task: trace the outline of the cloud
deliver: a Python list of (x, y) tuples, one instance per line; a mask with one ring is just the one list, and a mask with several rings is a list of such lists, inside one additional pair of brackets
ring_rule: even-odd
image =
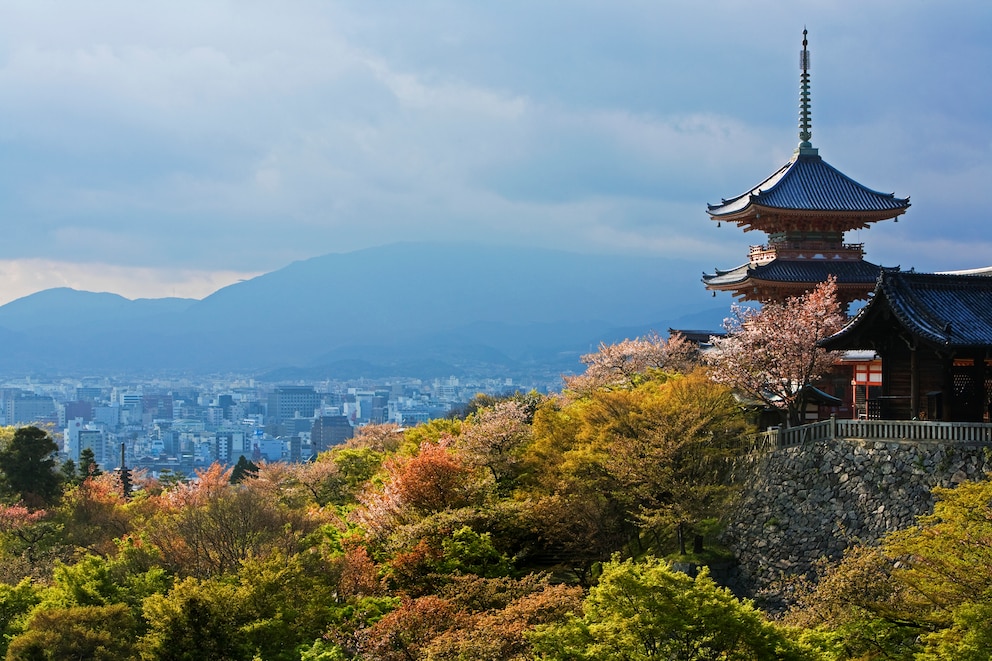
[(982, 192), (992, 170), (992, 120), (986, 111), (992, 92), (968, 64), (992, 59), (992, 6), (979, 1), (953, 0), (943, 4), (779, 2), (652, 3), (641, 0), (472, 3), (340, 3), (130, 2), (106, 0), (78, 5), (38, 0), (0, 4), (0, 259), (150, 270), (135, 282), (182, 282), (175, 269), (226, 283), (227, 274), (263, 272), (302, 258), (400, 241), (440, 239), (544, 246), (574, 250), (698, 256), (701, 270), (738, 265), (760, 237), (712, 228), (704, 206), (748, 189), (789, 159), (797, 141), (798, 52), (802, 26), (808, 23), (813, 54), (813, 142), (829, 162), (868, 186), (912, 196), (913, 205), (897, 232), (866, 234), (869, 257), (901, 249), (926, 263), (918, 248), (940, 235), (972, 266), (989, 241)]

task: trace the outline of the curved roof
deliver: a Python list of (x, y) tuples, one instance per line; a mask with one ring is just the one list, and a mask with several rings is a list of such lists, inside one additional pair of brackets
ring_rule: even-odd
[(853, 320), (840, 331), (821, 343), (829, 348), (855, 348), (864, 331), (883, 315), (884, 308), (890, 310), (899, 324), (911, 334), (931, 344), (947, 347), (992, 347), (992, 278), (982, 275), (939, 274), (904, 272), (897, 269), (882, 269), (872, 298)]
[(753, 188), (741, 195), (716, 205), (708, 205), (708, 213), (714, 218), (737, 214), (752, 206), (799, 211), (835, 211), (853, 213), (867, 213), (890, 212), (892, 216), (898, 215), (910, 206), (909, 198), (898, 198), (891, 194), (877, 192), (858, 183), (827, 163), (812, 149), (801, 149), (787, 164)]
[(749, 263), (730, 270), (716, 270), (715, 274), (704, 274), (702, 280), (709, 287), (733, 286), (751, 280), (793, 283), (811, 283), (824, 281), (831, 275), (836, 277), (838, 284), (870, 284), (876, 282), (883, 267), (861, 260), (790, 260), (776, 259), (766, 264), (753, 266)]

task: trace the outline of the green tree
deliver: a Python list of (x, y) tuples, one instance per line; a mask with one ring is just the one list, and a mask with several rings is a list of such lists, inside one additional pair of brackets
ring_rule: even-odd
[(0, 655), (6, 655), (7, 647), (11, 639), (23, 632), (29, 614), (41, 599), (42, 588), (35, 585), (30, 579), (26, 578), (15, 585), (0, 582)]
[(249, 460), (244, 455), (240, 455), (238, 460), (233, 469), (230, 478), (231, 484), (237, 484), (243, 481), (257, 476), (258, 470), (258, 466)]
[(766, 621), (750, 602), (737, 600), (727, 589), (716, 586), (704, 568), (696, 578), (675, 571), (663, 560), (647, 558), (639, 563), (632, 560), (606, 562), (598, 585), (592, 588), (584, 603), (581, 616), (573, 616), (567, 623), (542, 626), (531, 636), (535, 646), (547, 660), (643, 661), (662, 659), (669, 661), (740, 660), (775, 659), (780, 661), (804, 658), (796, 646), (774, 625)]
[(89, 477), (95, 477), (102, 474), (94, 454), (93, 448), (87, 447), (80, 452), (77, 470), (79, 475), (79, 482)]
[(247, 640), (238, 633), (246, 618), (245, 594), (235, 585), (214, 580), (202, 581), (188, 577), (166, 594), (151, 595), (144, 603), (144, 616), (150, 624), (150, 630), (140, 643), (143, 655), (148, 658), (179, 661), (198, 661), (205, 658), (220, 661), (238, 661), (251, 658), (251, 650)]
[(340, 447), (324, 453), (318, 459), (318, 463), (331, 462), (335, 468), (335, 478), (327, 483), (327, 501), (339, 505), (348, 505), (357, 503), (357, 495), (367, 487), (368, 483), (381, 467), (385, 454), (368, 447), (355, 448), (347, 447)]
[(0, 448), (0, 492), (9, 501), (22, 501), (30, 507), (42, 507), (54, 503), (61, 494), (62, 480), (56, 465), (55, 457), (58, 447), (47, 432), (36, 427), (21, 427), (15, 431), (9, 443)]
[[(581, 397), (561, 400), (538, 409), (533, 426), (534, 439), (524, 452), (526, 490), (534, 517), (532, 527), (542, 535), (541, 546), (590, 563), (604, 560), (628, 542), (640, 553), (644, 538), (655, 544), (688, 537), (677, 532), (695, 533), (699, 551), (702, 543), (700, 522), (720, 515), (733, 491), (729, 485), (729, 466), (740, 438), (748, 429), (744, 416), (728, 387), (711, 381), (703, 369), (685, 375), (647, 374), (625, 387), (601, 387)], [(684, 541), (678, 549), (685, 552)]]
[(55, 568), (51, 586), (44, 592), (40, 606), (41, 610), (82, 606), (105, 606), (115, 604), (124, 604), (131, 608), (136, 617), (140, 615), (142, 602), (147, 597), (167, 590), (171, 584), (171, 580), (162, 568), (150, 564), (158, 558), (151, 549), (137, 545), (133, 540), (121, 541), (119, 554), (111, 559), (89, 554), (74, 564), (60, 564)]
[(487, 533), (479, 534), (466, 525), (461, 528), (453, 532), (450, 538), (442, 541), (442, 556), (438, 569), (443, 573), (473, 574), (481, 577), (492, 578), (509, 575), (511, 567), (510, 560), (493, 546), (491, 534)]
[(10, 641), (6, 658), (11, 661), (63, 661), (69, 659), (86, 659), (96, 661), (124, 661), (139, 659), (135, 643), (138, 631), (138, 623), (128, 607), (122, 604), (105, 606), (88, 606), (36, 611), (30, 618), (24, 632)]
[(924, 651), (916, 657), (920, 661), (985, 661), (992, 657), (992, 604), (968, 602), (954, 608), (952, 614), (952, 624), (948, 627), (925, 635), (922, 639), (925, 645)]
[(680, 553), (686, 554), (685, 541), (689, 531), (693, 532), (695, 553), (702, 551), (703, 538), (698, 525), (703, 520), (721, 516), (732, 491), (729, 476), (732, 459), (740, 439), (748, 429), (743, 413), (728, 387), (712, 382), (702, 369), (689, 374), (646, 382), (629, 391), (600, 392), (593, 399), (599, 404), (590, 420), (596, 428), (589, 435), (605, 434), (609, 452), (605, 466), (616, 485), (616, 497), (645, 532), (675, 531)]
[(62, 482), (66, 484), (77, 484), (81, 481), (78, 476), (76, 463), (72, 459), (68, 459), (59, 466), (59, 469)]
[[(314, 648), (314, 642), (333, 626), (338, 634), (349, 627), (363, 628), (392, 608), (396, 600), (388, 598), (344, 596), (343, 556), (314, 553), (289, 556), (277, 555), (265, 560), (250, 561), (236, 574), (202, 580), (188, 578), (174, 586), (172, 590), (150, 596), (143, 601), (144, 615), (149, 628), (140, 645), (146, 659), (264, 659), (268, 661), (296, 661), (304, 650)], [(352, 616), (360, 621), (351, 625), (345, 623)]]
[(806, 629), (819, 628), (808, 636), (831, 659), (857, 658), (851, 654), (863, 654), (865, 658), (927, 659), (992, 659), (992, 634), (989, 625), (992, 610), (992, 514), (992, 480), (964, 482), (952, 489), (936, 488), (937, 501), (932, 514), (920, 517), (916, 525), (887, 535), (877, 547), (857, 546), (849, 550), (841, 562), (826, 573), (812, 593), (804, 597), (789, 616), (789, 621)]

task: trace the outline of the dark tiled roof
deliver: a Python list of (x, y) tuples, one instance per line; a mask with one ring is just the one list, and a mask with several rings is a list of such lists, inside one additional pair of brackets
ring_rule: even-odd
[(836, 277), (838, 284), (873, 283), (878, 279), (881, 267), (866, 261), (856, 260), (788, 260), (776, 259), (767, 264), (756, 266), (746, 264), (727, 271), (717, 269), (715, 274), (703, 274), (703, 282), (709, 286), (731, 285), (745, 282), (749, 279), (776, 282), (805, 283), (824, 282), (830, 274)]
[(714, 217), (729, 215), (739, 212), (754, 204), (773, 208), (806, 211), (878, 212), (906, 210), (910, 205), (909, 198), (897, 198), (892, 194), (885, 194), (869, 189), (850, 178), (828, 164), (818, 155), (797, 154), (794, 158), (772, 175), (744, 194), (716, 205), (708, 205), (709, 214)]
[(726, 330), (709, 330), (687, 329), (682, 329), (668, 328), (670, 337), (676, 334), (683, 336), (687, 340), (699, 344), (708, 344), (712, 337), (722, 337), (726, 336)]
[(891, 310), (901, 326), (915, 336), (929, 343), (947, 347), (992, 347), (992, 278), (981, 275), (929, 274), (925, 273), (903, 272), (896, 269), (883, 269), (871, 300), (847, 326), (832, 337), (824, 340), (824, 344), (833, 348), (843, 348), (866, 325), (876, 316), (875, 311), (887, 306)]
[(956, 275), (974, 275), (992, 277), (992, 265), (987, 267), (983, 267), (972, 269), (942, 272), (945, 274)]

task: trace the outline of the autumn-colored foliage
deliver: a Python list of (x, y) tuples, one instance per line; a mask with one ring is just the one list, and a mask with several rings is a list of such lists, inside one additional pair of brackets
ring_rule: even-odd
[(459, 618), (463, 616), (451, 601), (434, 595), (412, 599), (406, 599), (393, 611), (366, 630), (359, 633), (357, 649), (362, 658), (375, 659), (382, 661), (406, 661), (425, 657), (424, 651), (430, 645), (432, 640), (454, 626)]
[(206, 470), (197, 472), (197, 481), (179, 484), (159, 496), (159, 509), (154, 516), (147, 533), (150, 540), (160, 549), (165, 565), (179, 574), (200, 577), (216, 575), (236, 570), (245, 560), (278, 550), (287, 553), (298, 551), (299, 541), (318, 527), (324, 517), (308, 510), (288, 508), (273, 500), (265, 487), (255, 488), (253, 479), (233, 486), (230, 482), (230, 470), (215, 464)]
[(64, 533), (68, 542), (76, 547), (104, 555), (112, 554), (116, 548), (115, 540), (124, 537), (131, 531), (133, 518), (140, 506), (131, 507), (124, 500), (112, 474), (103, 473), (86, 478), (78, 485), (66, 491), (60, 509), (64, 513), (65, 523)]
[(22, 505), (6, 505), (0, 504), (0, 532), (16, 534), (33, 524), (38, 522), (45, 518), (48, 513), (44, 510), (32, 510)]
[(445, 510), (466, 506), (473, 500), (472, 469), (450, 449), (450, 439), (435, 443), (427, 442), (421, 445), (416, 455), (406, 458), (395, 457), (388, 460), (384, 465), (385, 479), (381, 488), (369, 490), (359, 498), (363, 507), (356, 511), (355, 518), (373, 535), (384, 537), (396, 527), (413, 521), (420, 517)]
[[(716, 546), (712, 533), (732, 496), (735, 453), (750, 429), (727, 374), (698, 365), (681, 337), (663, 341), (655, 336), (602, 348), (587, 359), (588, 371), (565, 394), (478, 398), (462, 419), (439, 420), (407, 430), (376, 424), (306, 464), (259, 463), (232, 482), (232, 468), (213, 464), (188, 479), (135, 476), (135, 490), (125, 499), (111, 474), (69, 472), (43, 509), (9, 489), (0, 511), (0, 655), (8, 658), (263, 659), (267, 661), (388, 661), (606, 659), (990, 659), (992, 495), (988, 481), (936, 492), (941, 499), (933, 515), (871, 549), (859, 547), (823, 575), (781, 626), (771, 622), (754, 606), (715, 584), (702, 567), (682, 573), (660, 555), (686, 559), (683, 538)], [(788, 352), (766, 359), (759, 390), (795, 385), (820, 368), (819, 355)], [(821, 310), (818, 336), (832, 328), (829, 284), (800, 303)], [(803, 373), (773, 372), (774, 363), (799, 355), (809, 359)], [(744, 318), (738, 335), (762, 328), (767, 319)], [(8, 447), (17, 432), (0, 429), (0, 444)], [(719, 347), (728, 355), (741, 348), (729, 341)], [(782, 391), (768, 402), (784, 402)]]

